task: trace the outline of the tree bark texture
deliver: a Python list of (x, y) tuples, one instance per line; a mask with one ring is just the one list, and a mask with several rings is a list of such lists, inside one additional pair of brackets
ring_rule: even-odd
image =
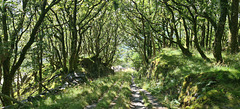
[(238, 37), (238, 27), (239, 29), (238, 24), (238, 16), (239, 4), (239, 0), (232, 0), (231, 13), (231, 15), (229, 23), (230, 30), (231, 34), (230, 49), (231, 53), (237, 53), (238, 51), (238, 41), (237, 43)]
[(217, 62), (221, 63), (223, 62), (222, 55), (222, 39), (225, 25), (227, 13), (228, 12), (227, 9), (228, 0), (220, 0), (220, 7), (221, 13), (218, 24), (217, 25), (217, 29), (215, 34), (214, 47), (213, 54)]

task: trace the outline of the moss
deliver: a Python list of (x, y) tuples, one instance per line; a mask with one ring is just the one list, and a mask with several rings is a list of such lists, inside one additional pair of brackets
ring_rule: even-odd
[[(168, 48), (164, 48), (158, 55), (151, 60), (151, 64), (146, 68), (142, 68), (139, 75), (144, 73), (147, 71), (152, 71), (152, 76), (156, 78), (148, 78), (145, 76), (143, 74), (141, 80), (134, 80), (138, 87), (143, 87), (159, 98), (162, 103), (167, 105), (171, 108), (175, 108), (178, 106), (185, 108), (218, 108), (222, 106), (228, 108), (239, 108), (240, 100), (240, 66), (239, 55), (225, 55), (224, 63), (219, 65), (214, 63), (204, 61), (199, 55), (194, 55), (190, 58), (187, 58), (181, 54), (181, 51), (173, 49)], [(213, 60), (214, 60), (212, 54), (206, 54)], [(173, 105), (170, 103), (174, 101), (180, 102)], [(223, 102), (226, 98), (227, 102)], [(194, 54), (198, 54), (197, 52)]]
[[(182, 91), (181, 89), (181, 94), (179, 95), (179, 99), (182, 107), (190, 106), (191, 107), (203, 107), (206, 105), (210, 107), (213, 107), (217, 105), (221, 105), (230, 103), (230, 101), (236, 101), (238, 97), (234, 97), (232, 93), (230, 94), (234, 89), (229, 90), (229, 87), (226, 87), (230, 84), (232, 84), (232, 82), (238, 82), (239, 80), (235, 77), (233, 76), (231, 72), (225, 71), (216, 71), (214, 72), (208, 72), (195, 74), (191, 74), (185, 77), (183, 84)], [(239, 85), (236, 87), (240, 87)]]
[(104, 62), (103, 64), (101, 61), (101, 59), (94, 57), (90, 58), (86, 58), (82, 59), (80, 63), (81, 63), (81, 65), (87, 72), (87, 76), (90, 78), (96, 78), (106, 76), (110, 74), (113, 74), (114, 72), (114, 71), (106, 66)]

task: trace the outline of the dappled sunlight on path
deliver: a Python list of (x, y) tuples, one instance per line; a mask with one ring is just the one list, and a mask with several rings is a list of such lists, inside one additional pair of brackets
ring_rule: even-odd
[(131, 108), (138, 109), (147, 109), (144, 104), (142, 96), (141, 97), (139, 89), (134, 82), (134, 78), (132, 75), (132, 83), (130, 87), (131, 89), (132, 94), (131, 101)]
[[(136, 86), (135, 82), (134, 84), (134, 78), (136, 77), (132, 76), (132, 83), (130, 87), (131, 89), (132, 94), (131, 103), (131, 108), (134, 109), (169, 109), (165, 107), (162, 107), (161, 104), (158, 103), (157, 99), (152, 96), (149, 92)], [(141, 92), (146, 96), (151, 105), (151, 107), (145, 107), (147, 106), (143, 105), (147, 103), (144, 103), (143, 96), (142, 98)]]

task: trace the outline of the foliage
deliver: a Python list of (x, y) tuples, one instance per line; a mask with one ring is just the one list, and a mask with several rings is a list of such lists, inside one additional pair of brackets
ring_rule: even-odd
[[(164, 49), (161, 53), (152, 59), (151, 66), (153, 67), (148, 67), (148, 73), (143, 73), (135, 74), (139, 76), (145, 74), (149, 76), (142, 76), (142, 79), (136, 80), (139, 86), (150, 91), (154, 95), (163, 103), (167, 106), (171, 108), (181, 107), (184, 108), (213, 108), (226, 107), (237, 108), (239, 103), (239, 91), (238, 91), (240, 87), (239, 83), (240, 75), (239, 67), (235, 67), (240, 64), (234, 61), (238, 56), (237, 55), (225, 57), (228, 61), (227, 63), (219, 65), (209, 62), (203, 60), (198, 56), (194, 56), (190, 58), (185, 58), (181, 54), (179, 50), (169, 49)], [(213, 57), (209, 58), (213, 60)], [(152, 71), (152, 73), (149, 72)]]
[(133, 54), (131, 57), (133, 61), (132, 66), (137, 70), (139, 70), (142, 66), (143, 68), (142, 64), (143, 66), (142, 62), (142, 58), (138, 55), (140, 54), (134, 53)]
[[(199, 0), (71, 0), (0, 0), (0, 73), (1, 89), (1, 93), (7, 95), (20, 101), (30, 96), (38, 95), (45, 90), (44, 85), (47, 88), (54, 88), (62, 85), (62, 81), (64, 81), (64, 75), (74, 72), (82, 71), (84, 69), (90, 79), (94, 79), (112, 73), (111, 66), (120, 65), (124, 67), (132, 67), (141, 72), (139, 79), (153, 82), (151, 84), (145, 83), (143, 87), (148, 87), (155, 83), (160, 84), (154, 88), (163, 89), (164, 93), (172, 93), (166, 96), (166, 104), (171, 105), (181, 105), (177, 98), (185, 77), (190, 74), (198, 74), (204, 72), (226, 71), (238, 76), (239, 66), (239, 53), (240, 38), (238, 37), (239, 27), (239, 14), (238, 10), (239, 6), (238, 0), (213, 0), (209, 1)], [(1, 97), (2, 105), (6, 106), (14, 104), (11, 100)], [(48, 81), (57, 74), (62, 75), (54, 81)], [(165, 49), (163, 48), (177, 48), (180, 50)], [(225, 51), (231, 51), (231, 55), (225, 53)], [(114, 92), (109, 94), (114, 96), (115, 90), (111, 90)], [(105, 104), (108, 104), (110, 100), (106, 100)], [(214, 93), (217, 91), (214, 90), (208, 93)], [(95, 95), (88, 98), (97, 98)], [(153, 92), (159, 93), (158, 91)]]

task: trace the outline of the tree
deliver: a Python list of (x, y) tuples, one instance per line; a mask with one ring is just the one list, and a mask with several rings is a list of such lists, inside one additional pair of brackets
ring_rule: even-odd
[(231, 9), (230, 15), (228, 15), (229, 22), (229, 26), (231, 34), (230, 47), (231, 54), (232, 53), (237, 53), (238, 51), (238, 29), (239, 27), (237, 21), (238, 23), (238, 19), (239, 5), (239, 0), (232, 0)]
[[(194, 36), (194, 44), (197, 50), (203, 59), (208, 60), (206, 61), (210, 61), (210, 60), (205, 54), (201, 48), (199, 44), (198, 37), (197, 27), (198, 23), (198, 17), (197, 12), (198, 14), (198, 10), (195, 5), (196, 4), (197, 4), (196, 2), (192, 1), (187, 1), (188, 4), (187, 5), (179, 3), (174, 0), (171, 1), (178, 6), (181, 6), (179, 7), (175, 7), (176, 11), (177, 9), (178, 11), (182, 16), (186, 18), (190, 21), (192, 25), (192, 29)], [(189, 15), (187, 15), (184, 13), (184, 9), (182, 12), (182, 7), (186, 8), (186, 13), (187, 11)]]
[(216, 31), (214, 43), (214, 47), (213, 54), (216, 60), (216, 61), (221, 63), (223, 62), (222, 55), (222, 39), (224, 31), (225, 24), (226, 20), (227, 13), (228, 1), (226, 0), (220, 0), (220, 9), (221, 11), (219, 21), (216, 27)]
[[(13, 49), (17, 51), (18, 47), (19, 46), (14, 46), (19, 44), (19, 39), (20, 41), (21, 37), (18, 32), (24, 32), (23, 29), (24, 24), (25, 18), (27, 11), (29, 11), (28, 6), (30, 5), (29, 1), (24, 0), (23, 2), (21, 14), (20, 13), (19, 18), (17, 21), (18, 23), (14, 30), (9, 29), (7, 23), (10, 19), (8, 16), (8, 14), (15, 10), (12, 8), (10, 8), (10, 4), (5, 0), (4, 0), (2, 4), (3, 6), (1, 7), (3, 7), (1, 11), (2, 15), (1, 22), (2, 20), (2, 30), (4, 38), (0, 42), (1, 48), (4, 48), (3, 51), (1, 60), (3, 71), (4, 76), (3, 77), (4, 80), (2, 88), (2, 93), (8, 96), (10, 96), (10, 92), (12, 88), (12, 83), (16, 72), (19, 68), (23, 62), (25, 58), (25, 56), (28, 50), (34, 42), (37, 33), (39, 29), (39, 28), (44, 20), (45, 16), (50, 9), (60, 1), (61, 0), (54, 0), (49, 4), (48, 5), (47, 0), (45, 0), (40, 4), (41, 14), (40, 14), (36, 23), (30, 35), (30, 38), (20, 51), (20, 56), (17, 56), (17, 54), (15, 54), (17, 58), (12, 57), (13, 53)], [(12, 104), (11, 100), (10, 100), (6, 98), (2, 98), (2, 102), (4, 106), (10, 105)], [(13, 20), (12, 26), (15, 26), (16, 21)], [(13, 58), (13, 64), (11, 61)]]
[[(100, 0), (98, 2), (88, 1), (83, 1), (85, 0), (70, 2), (68, 0), (64, 0), (64, 1), (60, 3), (60, 6), (56, 8), (51, 10), (52, 14), (50, 14), (49, 19), (50, 24), (58, 23), (57, 24), (51, 28), (48, 28), (56, 32), (56, 34), (54, 34), (54, 38), (52, 40), (56, 41), (56, 43), (61, 43), (54, 47), (56, 51), (58, 51), (62, 67), (65, 73), (68, 73), (73, 71), (76, 70), (77, 64), (79, 57), (80, 53), (85, 50), (81, 50), (82, 47), (84, 42), (84, 35), (91, 26), (91, 22), (94, 22), (95, 18), (98, 17), (100, 12), (102, 12), (102, 9), (106, 6), (107, 2)], [(55, 20), (56, 22), (53, 21)]]
[[(238, 37), (239, 26), (238, 17), (239, 0), (232, 0), (231, 2), (226, 0), (214, 0), (210, 1), (198, 0), (71, 0), (1, 0), (0, 17), (0, 81), (3, 80), (2, 93), (8, 97), (1, 97), (4, 106), (13, 104), (10, 99), (17, 95), (19, 99), (27, 93), (38, 92), (39, 94), (44, 91), (45, 84), (49, 77), (57, 73), (61, 73), (63, 77), (68, 73), (77, 72), (82, 69), (78, 62), (85, 58), (90, 59), (98, 64), (103, 64), (104, 68), (110, 66), (121, 56), (119, 48), (127, 46), (124, 50), (131, 49), (131, 52), (138, 53), (136, 56), (138, 67), (142, 65), (147, 69), (151, 61), (163, 47), (179, 48), (186, 58), (193, 56), (191, 50), (196, 49), (204, 60), (210, 60), (205, 54), (203, 49), (212, 50), (215, 58), (217, 62), (223, 62), (222, 55), (222, 48), (229, 47), (232, 54), (237, 53), (240, 40)], [(230, 30), (231, 36), (230, 44), (227, 46), (227, 35), (223, 34)], [(228, 15), (228, 26), (225, 26), (227, 15)], [(17, 77), (17, 81), (13, 80)], [(31, 81), (34, 77), (35, 81)]]
[(176, 20), (174, 19), (176, 19), (173, 11), (171, 8), (171, 6), (166, 2), (164, 2), (167, 8), (170, 12), (172, 17), (172, 24), (173, 22), (172, 27), (175, 32), (176, 37), (177, 41), (177, 43), (183, 54), (187, 56), (191, 57), (192, 54), (189, 50), (189, 49), (184, 48), (182, 44), (181, 45), (181, 41), (177, 30), (176, 24)]

